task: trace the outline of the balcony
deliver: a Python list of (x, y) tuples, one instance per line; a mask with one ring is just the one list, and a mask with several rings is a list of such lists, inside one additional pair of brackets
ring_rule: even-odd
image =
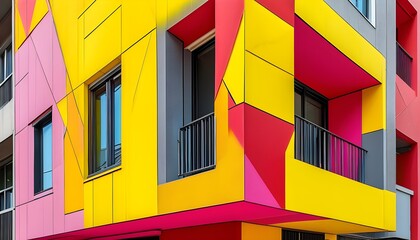
[(184, 177), (205, 171), (214, 168), (216, 163), (215, 160), (215, 120), (214, 113), (211, 113), (194, 121), (182, 127), (179, 132), (178, 149), (178, 175)]
[(0, 215), (0, 239), (6, 240), (13, 239), (13, 211), (11, 210), (7, 210), (9, 211), (4, 212), (1, 214)]
[(367, 151), (360, 147), (348, 141), (341, 138), (325, 129), (298, 116), (295, 116), (295, 158), (323, 169), (363, 183), (365, 182), (365, 161)]
[(397, 74), (407, 85), (411, 86), (412, 82), (411, 81), (411, 73), (412, 63), (413, 59), (405, 49), (397, 42), (396, 51), (396, 60), (397, 64), (396, 69)]

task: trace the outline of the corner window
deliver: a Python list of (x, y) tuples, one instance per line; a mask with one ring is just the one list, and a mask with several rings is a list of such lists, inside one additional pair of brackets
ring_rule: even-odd
[(13, 207), (13, 176), (12, 163), (10, 160), (9, 162), (0, 167), (0, 212), (9, 209)]
[(4, 106), (7, 103), (11, 100), (12, 96), (12, 83), (11, 79), (12, 73), (12, 44), (9, 45), (9, 46), (4, 49), (0, 51), (0, 107)]
[(34, 171), (35, 169), (34, 176), (35, 177), (34, 182), (35, 186), (34, 187), (35, 194), (39, 193), (52, 188), (52, 151), (53, 147), (52, 134), (52, 118), (50, 113), (46, 116), (35, 125), (34, 126), (34, 142), (35, 146), (34, 151), (35, 154)]
[(121, 162), (121, 77), (120, 70), (113, 72), (108, 76), (92, 86), (90, 90), (90, 145), (89, 174), (94, 174), (120, 164)]

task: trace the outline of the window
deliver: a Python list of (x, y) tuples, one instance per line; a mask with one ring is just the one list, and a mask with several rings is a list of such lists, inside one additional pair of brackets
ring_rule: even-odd
[(214, 94), (215, 64), (215, 41), (216, 40), (212, 39), (198, 48), (192, 52), (192, 86), (193, 90), (192, 95), (192, 112), (193, 120), (200, 118), (213, 112), (214, 110)]
[(13, 207), (13, 174), (12, 163), (10, 160), (9, 162), (0, 167), (0, 212), (9, 209)]
[(93, 85), (90, 89), (91, 93), (90, 112), (90, 153), (89, 174), (97, 173), (117, 165), (121, 164), (121, 76), (119, 68), (117, 71), (113, 71), (107, 76)]
[(35, 194), (39, 193), (52, 188), (52, 151), (53, 147), (52, 134), (52, 114), (50, 113), (34, 125), (34, 141), (35, 145), (34, 150), (35, 155), (34, 170), (34, 188)]
[(311, 89), (297, 82), (295, 85), (295, 115), (299, 116), (315, 124), (324, 128), (327, 128), (327, 99)]
[(370, 1), (368, 0), (350, 0), (350, 1), (367, 19), (371, 19), (370, 8)]
[(293, 240), (324, 240), (324, 234), (313, 233), (305, 232), (301, 232), (289, 230), (282, 229), (282, 239)]
[(12, 47), (11, 43), (8, 47), (0, 52), (0, 107), (4, 106), (7, 103), (11, 100), (12, 96), (12, 83), (11, 79), (12, 71)]

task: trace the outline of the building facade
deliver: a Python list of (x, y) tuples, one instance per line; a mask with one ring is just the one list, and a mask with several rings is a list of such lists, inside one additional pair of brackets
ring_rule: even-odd
[(329, 239), (418, 239), (417, 98), (417, 2), (406, 0), (284, 0), (81, 0), (75, 1), (47, 0), (0, 0), (0, 57), (4, 80), (0, 82), (0, 239), (238, 239), (296, 240)]

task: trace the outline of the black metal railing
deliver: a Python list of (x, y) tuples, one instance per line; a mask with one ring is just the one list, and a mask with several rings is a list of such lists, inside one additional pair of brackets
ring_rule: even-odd
[(412, 63), (413, 59), (405, 49), (397, 42), (396, 47), (397, 51), (396, 56), (396, 71), (398, 76), (405, 82), (410, 86), (411, 86), (411, 73)]
[(7, 79), (6, 79), (1, 83), (0, 84), (0, 108), (1, 108), (9, 102), (12, 98), (12, 75), (9, 75)]
[(360, 147), (348, 141), (341, 138), (325, 129), (298, 116), (295, 116), (295, 158), (310, 164), (360, 182), (365, 182), (365, 161), (367, 151)]
[(0, 239), (5, 240), (12, 240), (13, 238), (13, 211), (11, 210), (9, 211), (7, 211), (0, 214)]
[(178, 176), (187, 176), (211, 169), (215, 167), (215, 120), (214, 113), (211, 113), (184, 126), (180, 130), (178, 144)]

